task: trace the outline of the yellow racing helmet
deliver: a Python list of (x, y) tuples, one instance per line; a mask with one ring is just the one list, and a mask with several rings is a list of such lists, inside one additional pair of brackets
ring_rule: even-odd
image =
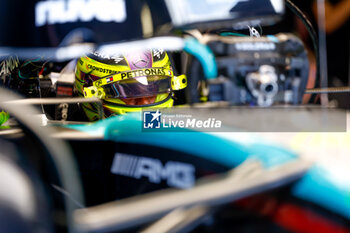
[[(144, 108), (168, 108), (173, 106), (173, 91), (182, 89), (187, 86), (187, 80), (185, 75), (175, 76), (167, 53), (160, 49), (146, 50), (148, 51), (137, 52), (115, 56), (107, 56), (97, 53), (93, 53), (83, 57), (78, 60), (75, 74), (75, 87), (79, 95), (87, 98), (96, 97), (101, 99), (103, 103), (103, 110), (104, 117), (131, 112), (140, 111)], [(89, 120), (94, 121), (100, 118), (97, 104), (85, 103), (81, 105)]]

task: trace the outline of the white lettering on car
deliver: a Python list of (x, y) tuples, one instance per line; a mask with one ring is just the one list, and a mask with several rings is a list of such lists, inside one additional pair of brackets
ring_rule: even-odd
[(89, 22), (94, 19), (101, 22), (113, 22), (120, 23), (125, 21), (127, 16), (126, 11), (125, 0), (57, 0), (39, 1), (35, 6), (35, 25), (38, 27), (43, 26), (49, 24), (72, 23), (80, 21), (83, 22)]
[(162, 180), (166, 181), (169, 186), (183, 189), (192, 187), (195, 182), (195, 167), (191, 164), (173, 161), (167, 161), (164, 166), (159, 159), (152, 158), (125, 154), (120, 153), (116, 153), (113, 162), (111, 169), (111, 172), (115, 174), (131, 177), (138, 179), (144, 177), (148, 178), (148, 182), (159, 184)]

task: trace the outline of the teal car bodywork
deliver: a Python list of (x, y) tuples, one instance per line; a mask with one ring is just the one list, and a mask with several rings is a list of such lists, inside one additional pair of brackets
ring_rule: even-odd
[[(183, 129), (179, 131), (173, 131), (163, 132), (155, 130), (151, 131), (145, 131), (142, 127), (142, 114), (138, 113), (131, 113), (124, 115), (110, 118), (99, 121), (95, 123), (80, 125), (69, 125), (68, 128), (94, 135), (99, 134), (103, 140), (107, 140), (116, 142), (140, 144), (155, 146), (178, 151), (193, 155), (199, 158), (204, 159), (229, 167), (233, 168), (237, 166), (247, 159), (254, 159), (260, 161), (266, 169), (271, 169), (282, 164), (298, 159), (299, 157), (295, 152), (244, 132), (231, 133), (219, 132), (201, 132), (189, 129)], [(292, 185), (291, 194), (295, 197), (319, 205), (344, 217), (350, 220), (350, 186), (345, 182), (339, 182), (336, 177), (329, 176), (326, 168), (316, 163), (315, 162), (304, 176)]]

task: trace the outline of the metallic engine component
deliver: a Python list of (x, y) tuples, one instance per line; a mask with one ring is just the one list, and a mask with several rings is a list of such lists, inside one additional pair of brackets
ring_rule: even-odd
[(277, 85), (278, 77), (274, 67), (269, 65), (262, 65), (261, 67), (260, 65), (258, 72), (253, 72), (249, 73), (246, 77), (246, 83), (249, 89), (253, 96), (257, 98), (258, 105), (263, 107), (270, 106), (274, 103), (273, 102), (275, 96), (278, 92), (278, 83)]

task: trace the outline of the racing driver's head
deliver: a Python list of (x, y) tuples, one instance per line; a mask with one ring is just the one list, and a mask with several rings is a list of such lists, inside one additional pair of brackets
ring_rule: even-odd
[[(101, 54), (95, 53), (80, 58), (77, 63), (75, 78), (75, 86), (79, 95), (87, 98), (92, 97), (96, 97), (102, 99), (105, 118), (116, 114), (122, 114), (129, 112), (139, 111), (143, 108), (164, 108), (171, 107), (173, 103), (172, 95), (174, 90), (186, 88), (187, 82), (185, 75), (175, 76), (167, 53), (159, 49), (154, 49), (145, 51), (115, 56), (102, 56)], [(98, 120), (100, 116), (97, 104), (85, 103), (81, 105), (90, 121)]]

